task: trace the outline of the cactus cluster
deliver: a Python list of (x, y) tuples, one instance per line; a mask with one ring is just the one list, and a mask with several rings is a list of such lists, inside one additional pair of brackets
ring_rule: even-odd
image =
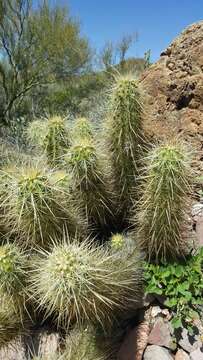
[[(38, 120), (30, 124), (27, 135), (38, 146), (33, 149), (33, 157), (25, 155), (21, 161), (0, 162), (0, 310), (0, 348), (19, 335), (32, 334), (32, 329), (38, 327), (43, 323), (60, 333), (63, 345), (57, 355), (47, 355), (47, 359), (62, 360), (116, 360), (118, 346), (112, 341), (116, 339), (115, 328), (124, 330), (128, 320), (134, 317), (143, 295), (143, 257), (152, 262), (159, 262), (184, 255), (187, 249), (187, 242), (185, 238), (187, 201), (190, 190), (190, 167), (188, 154), (178, 141), (146, 146), (146, 139), (143, 128), (144, 102), (139, 82), (130, 76), (117, 78), (111, 92), (104, 136), (93, 130), (92, 126), (86, 118), (80, 118), (71, 124), (58, 115), (45, 121)], [(41, 160), (36, 161), (40, 148), (43, 153)], [(114, 348), (112, 352), (106, 347), (107, 343)]]

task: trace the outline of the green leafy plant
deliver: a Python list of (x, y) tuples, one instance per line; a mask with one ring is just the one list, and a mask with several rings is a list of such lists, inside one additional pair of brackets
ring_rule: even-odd
[(194, 256), (191, 255), (181, 262), (163, 263), (158, 264), (146, 263), (145, 270), (145, 280), (146, 286), (145, 291), (147, 294), (160, 295), (165, 299), (164, 305), (170, 308), (173, 316), (171, 322), (175, 329), (186, 325), (190, 333), (192, 333), (194, 319), (202, 317), (203, 278), (203, 248)]
[(22, 244), (32, 246), (38, 244), (45, 246), (50, 242), (50, 238), (56, 233), (62, 233), (64, 227), (66, 227), (70, 235), (74, 236), (78, 232), (84, 230), (82, 221), (71, 201), (71, 197), (69, 191), (69, 178), (65, 172), (61, 171), (53, 171), (40, 166), (39, 164), (29, 165), (25, 165), (21, 167), (3, 170), (0, 175), (0, 182), (4, 185), (0, 194), (1, 203), (4, 213), (3, 220), (7, 227), (8, 234), (15, 235)]
[(114, 187), (116, 191), (118, 203), (118, 211), (121, 215), (122, 219), (126, 217), (132, 204), (132, 197), (135, 198), (135, 192), (134, 192), (139, 171), (139, 163), (142, 151), (143, 139), (143, 129), (142, 125), (143, 111), (141, 90), (137, 80), (130, 76), (119, 76), (116, 80), (115, 84), (112, 89), (110, 97), (110, 111), (106, 125), (106, 130), (108, 155), (110, 158), (114, 183)]
[(157, 262), (163, 260), (180, 257), (186, 253), (188, 245), (184, 232), (186, 228), (186, 224), (188, 204), (188, 198), (191, 192), (190, 184), (191, 172), (189, 158), (187, 151), (179, 142), (164, 144), (154, 148), (149, 154), (146, 160), (146, 166), (143, 173), (142, 192), (142, 196), (138, 205), (138, 211), (135, 215), (138, 224), (139, 242), (141, 249), (145, 252), (146, 256), (149, 260), (153, 259)]
[(125, 256), (123, 259), (109, 253), (108, 249), (93, 246), (89, 241), (83, 241), (81, 244), (76, 241), (70, 243), (65, 236), (63, 245), (59, 245), (55, 244), (51, 252), (45, 252), (41, 251), (41, 256), (33, 263), (34, 269), (30, 283), (30, 290), (34, 297), (41, 307), (45, 309), (47, 315), (55, 315), (58, 324), (68, 324), (72, 322), (81, 323), (87, 322), (94, 323), (98, 323), (105, 328), (118, 316), (131, 310), (136, 309), (136, 305), (142, 296), (142, 270), (139, 256), (127, 259)]

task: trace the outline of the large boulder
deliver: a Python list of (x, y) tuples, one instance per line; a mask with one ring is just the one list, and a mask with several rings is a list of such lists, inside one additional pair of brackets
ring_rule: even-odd
[(196, 164), (198, 169), (203, 169), (203, 20), (186, 28), (169, 46), (166, 50), (161, 53), (160, 59), (143, 73), (141, 79), (142, 84), (148, 99), (148, 110), (146, 115), (145, 124), (146, 131), (151, 137), (160, 139), (172, 137), (178, 135), (191, 144), (192, 149), (196, 150)]

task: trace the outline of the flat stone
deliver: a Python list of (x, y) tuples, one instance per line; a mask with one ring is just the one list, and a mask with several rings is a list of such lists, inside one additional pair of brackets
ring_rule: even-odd
[(163, 320), (163, 318), (158, 318), (155, 323), (149, 335), (148, 342), (149, 344), (153, 345), (157, 345), (166, 347), (170, 349), (174, 350), (176, 347), (171, 336), (169, 327), (168, 323)]
[(203, 352), (199, 349), (198, 349), (194, 351), (190, 354), (190, 359), (193, 360), (203, 360)]
[(185, 350), (179, 349), (176, 354), (175, 356), (175, 360), (190, 360), (190, 359), (189, 355), (184, 351)]
[(178, 343), (181, 347), (183, 349), (189, 353), (190, 353), (196, 350), (202, 346), (202, 343), (199, 337), (195, 335), (196, 336), (189, 336), (188, 331), (184, 328), (182, 331), (181, 335), (181, 339), (178, 342)]
[(166, 349), (156, 345), (148, 345), (146, 349), (144, 355), (143, 360), (172, 360), (174, 359), (172, 355), (169, 350)]

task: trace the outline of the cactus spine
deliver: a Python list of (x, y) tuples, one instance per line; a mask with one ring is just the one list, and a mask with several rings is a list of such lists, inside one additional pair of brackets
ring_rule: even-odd
[(168, 143), (155, 148), (148, 156), (144, 175), (143, 188), (143, 194), (139, 206), (139, 211), (137, 219), (139, 226), (139, 240), (141, 248), (144, 250), (149, 260), (155, 259), (156, 261), (179, 257), (183, 255), (187, 247), (187, 243), (183, 236), (186, 215), (187, 203), (187, 198), (190, 193), (190, 171), (188, 157), (183, 147), (178, 143)]

